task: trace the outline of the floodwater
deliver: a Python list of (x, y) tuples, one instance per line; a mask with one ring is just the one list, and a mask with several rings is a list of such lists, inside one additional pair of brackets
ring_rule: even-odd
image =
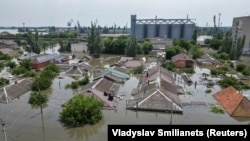
[[(183, 114), (176, 114), (153, 112), (138, 111), (126, 110), (126, 100), (131, 97), (130, 92), (137, 86), (138, 80), (138, 76), (131, 76), (120, 88), (117, 95), (124, 95), (124, 99), (119, 101), (118, 105), (116, 110), (103, 110), (103, 119), (94, 125), (87, 125), (77, 128), (66, 128), (59, 120), (59, 114), (63, 108), (60, 106), (78, 93), (77, 91), (69, 89), (65, 89), (65, 85), (70, 83), (75, 80), (70, 77), (65, 77), (62, 79), (55, 79), (51, 88), (52, 89), (46, 91), (49, 95), (49, 100), (46, 106), (43, 107), (43, 114), (41, 114), (39, 107), (33, 107), (28, 103), (29, 93), (27, 93), (12, 101), (7, 104), (5, 103), (0, 103), (0, 116), (4, 119), (5, 125), (5, 131), (8, 141), (106, 141), (108, 133), (107, 132), (108, 125), (113, 124), (147, 124), (162, 125), (177, 124), (181, 125), (186, 124), (198, 125), (199, 124), (250, 124), (250, 118), (232, 118), (227, 113), (221, 114), (217, 114), (210, 112), (210, 107), (207, 105), (188, 105), (183, 107)], [(196, 68), (196, 69), (198, 75), (191, 76), (192, 80), (199, 82), (195, 90), (194, 85), (184, 85), (180, 79), (176, 83), (186, 88), (185, 91), (191, 91), (191, 95), (186, 94), (179, 97), (185, 102), (205, 102), (211, 104), (216, 104), (216, 101), (212, 97), (212, 93), (215, 93), (219, 89), (215, 85), (211, 94), (205, 94), (206, 87), (199, 80), (200, 74), (204, 71), (209, 71), (206, 69)], [(101, 62), (100, 67), (107, 67), (108, 65), (114, 57), (110, 57), (110, 59), (101, 58), (100, 60), (90, 62), (91, 65)], [(4, 140), (4, 133), (0, 131), (0, 140)], [(177, 76), (177, 78), (181, 76)]]

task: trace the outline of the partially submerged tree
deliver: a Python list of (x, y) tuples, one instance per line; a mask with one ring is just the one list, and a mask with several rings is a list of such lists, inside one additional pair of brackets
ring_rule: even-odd
[(68, 101), (63, 109), (60, 113), (60, 118), (63, 123), (65, 123), (65, 125), (73, 127), (78, 127), (87, 124), (94, 124), (98, 122), (98, 121), (102, 119), (102, 112), (103, 102), (96, 98), (92, 96), (84, 96), (83, 94), (79, 94), (77, 95)]
[(98, 57), (101, 52), (102, 47), (100, 34), (99, 31), (100, 30), (96, 27), (96, 23), (91, 23), (91, 29), (90, 34), (87, 39), (88, 43), (87, 42), (87, 47), (90, 55), (95, 55), (93, 56)]

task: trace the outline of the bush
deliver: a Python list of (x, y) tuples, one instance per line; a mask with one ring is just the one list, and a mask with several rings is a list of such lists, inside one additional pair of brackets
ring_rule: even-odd
[(4, 85), (9, 84), (9, 80), (5, 78), (1, 77), (3, 78), (0, 78), (0, 85)]
[(36, 75), (36, 73), (32, 71), (27, 71), (24, 73), (24, 77), (35, 77)]
[(175, 65), (173, 61), (171, 61), (167, 62), (162, 63), (162, 65), (161, 66), (168, 70), (173, 71), (175, 71), (176, 67), (175, 69)]
[(65, 123), (68, 126), (77, 127), (81, 126), (85, 124), (94, 124), (98, 122), (98, 121), (102, 119), (102, 112), (103, 102), (99, 100), (92, 96), (85, 96), (82, 94), (78, 94), (67, 102), (65, 105), (65, 106), (60, 113), (60, 117), (61, 121)]
[(79, 85), (85, 85), (89, 83), (89, 77), (86, 75), (83, 79), (78, 81)]
[(211, 93), (213, 91), (210, 89), (208, 89), (204, 92), (207, 93)]
[(212, 105), (211, 108), (211, 112), (217, 113), (224, 114), (224, 110), (220, 107), (217, 105)]
[(142, 65), (140, 66), (139, 66), (133, 69), (132, 72), (132, 73), (137, 74), (141, 74), (143, 72), (144, 68), (144, 66)]

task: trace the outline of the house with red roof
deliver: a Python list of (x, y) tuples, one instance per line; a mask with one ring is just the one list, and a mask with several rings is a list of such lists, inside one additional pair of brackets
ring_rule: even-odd
[(228, 87), (223, 89), (219, 91), (213, 95), (214, 97), (218, 102), (225, 110), (230, 116), (237, 117), (250, 117), (250, 100), (246, 97), (240, 93), (238, 93), (240, 92), (233, 87), (231, 86)]

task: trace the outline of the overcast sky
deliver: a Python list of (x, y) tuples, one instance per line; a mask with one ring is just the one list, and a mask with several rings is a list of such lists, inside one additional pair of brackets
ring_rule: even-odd
[(215, 14), (218, 22), (219, 13), (221, 13), (220, 20), (223, 26), (231, 26), (234, 17), (249, 16), (250, 14), (250, 0), (0, 0), (0, 26), (22, 26), (24, 22), (26, 26), (67, 26), (67, 22), (71, 19), (74, 21), (73, 26), (78, 20), (81, 26), (90, 26), (91, 21), (97, 21), (100, 26), (111, 26), (115, 24), (122, 27), (126, 25), (130, 28), (130, 16), (133, 14), (137, 15), (137, 19), (151, 19), (156, 17), (166, 19), (179, 19), (188, 17), (195, 20), (198, 26), (213, 26), (213, 18)]

